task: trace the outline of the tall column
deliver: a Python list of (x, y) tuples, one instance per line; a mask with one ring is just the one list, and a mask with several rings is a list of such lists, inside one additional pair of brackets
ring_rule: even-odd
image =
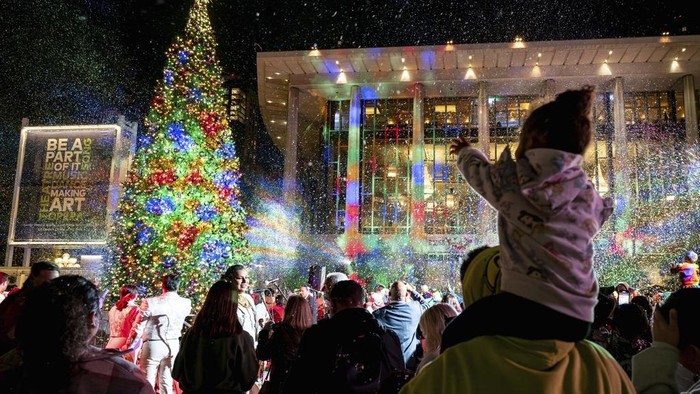
[(490, 137), (489, 130), (488, 104), (487, 83), (482, 81), (478, 85), (478, 148), (488, 156), (489, 154)]
[(694, 75), (685, 75), (683, 78), (684, 102), (685, 116), (686, 140), (688, 144), (696, 145), (700, 142), (698, 130), (698, 121), (697, 106), (695, 96), (695, 90)]
[(358, 254), (364, 251), (361, 236), (359, 230), (359, 207), (360, 165), (359, 161), (360, 157), (360, 134), (361, 112), (361, 91), (359, 85), (352, 85), (351, 90), (349, 117), (348, 146), (347, 169), (346, 196), (345, 223), (345, 229), (346, 243), (345, 252), (348, 257), (354, 257)]
[(290, 87), (288, 96), (287, 107), (287, 132), (285, 142), (284, 179), (283, 177), (283, 192), (285, 197), (290, 197), (296, 190), (297, 173), (298, 125), (299, 99), (299, 89), (295, 87)]
[(556, 95), (556, 85), (555, 80), (552, 79), (548, 79), (544, 81), (544, 103), (547, 103), (554, 100)]
[(629, 224), (630, 212), (630, 202), (634, 197), (630, 191), (629, 182), (629, 162), (627, 140), (627, 132), (625, 120), (624, 105), (624, 80), (621, 76), (614, 79), (613, 94), (613, 112), (614, 134), (613, 142), (615, 150), (613, 162), (614, 178), (614, 196), (616, 204), (614, 207), (613, 215), (614, 241), (618, 248), (623, 249), (625, 244), (624, 233)]
[(425, 89), (424, 85), (417, 82), (414, 86), (413, 115), (412, 144), (412, 162), (411, 191), (412, 189), (411, 234), (412, 238), (419, 238), (425, 236), (425, 231), (424, 227), (425, 221), (424, 175), (424, 103)]

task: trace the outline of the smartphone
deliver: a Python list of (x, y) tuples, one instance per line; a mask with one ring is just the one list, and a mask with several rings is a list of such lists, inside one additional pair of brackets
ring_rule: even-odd
[(619, 292), (618, 295), (618, 304), (620, 305), (629, 303), (630, 299), (630, 294), (627, 292)]

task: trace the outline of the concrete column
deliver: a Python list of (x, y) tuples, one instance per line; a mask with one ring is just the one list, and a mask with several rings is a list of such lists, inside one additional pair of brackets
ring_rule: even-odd
[(543, 93), (544, 103), (547, 103), (554, 100), (556, 96), (556, 84), (555, 80), (551, 79), (548, 79), (544, 81), (544, 91)]
[(345, 250), (347, 256), (351, 258), (364, 251), (361, 236), (359, 230), (359, 222), (360, 194), (359, 190), (360, 182), (360, 161), (359, 163), (361, 144), (360, 138), (361, 108), (361, 88), (357, 85), (351, 86), (349, 117), (348, 146), (347, 169), (345, 224), (346, 245)]
[(489, 128), (487, 83), (482, 81), (478, 85), (478, 148), (488, 156), (489, 152), (490, 139)]
[(290, 197), (291, 193), (295, 192), (297, 188), (296, 183), (297, 174), (298, 124), (299, 100), (299, 89), (295, 87), (290, 87), (288, 96), (287, 107), (287, 132), (285, 142), (284, 176), (283, 183), (283, 191), (286, 197)]
[(696, 145), (700, 142), (698, 128), (698, 122), (697, 105), (695, 95), (695, 90), (694, 75), (685, 75), (683, 78), (683, 85), (685, 117), (686, 139), (688, 144)]
[(424, 181), (424, 103), (425, 89), (424, 85), (417, 82), (414, 86), (413, 115), (412, 142), (412, 158), (411, 191), (412, 189), (411, 232), (412, 238), (421, 237), (426, 233), (424, 228), (425, 220)]
[[(629, 175), (630, 167), (629, 162), (627, 140), (627, 132), (625, 120), (624, 105), (624, 80), (621, 76), (614, 79), (613, 94), (613, 117), (614, 133), (613, 142), (615, 150), (613, 165), (614, 180), (613, 185), (613, 194), (616, 204), (612, 217), (614, 232), (614, 241), (619, 249), (624, 249), (624, 240), (622, 235), (628, 222), (630, 211), (630, 201), (635, 198), (630, 188)], [(624, 206), (626, 210), (619, 210)]]

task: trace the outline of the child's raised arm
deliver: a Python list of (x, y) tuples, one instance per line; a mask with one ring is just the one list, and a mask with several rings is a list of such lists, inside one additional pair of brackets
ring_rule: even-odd
[(458, 155), (457, 162), (457, 166), (460, 172), (472, 189), (484, 198), (495, 208), (498, 209), (498, 200), (496, 188), (492, 176), (492, 172), (493, 166), (485, 155), (480, 151), (472, 147), (465, 137), (460, 137), (452, 141), (450, 148), (450, 153)]

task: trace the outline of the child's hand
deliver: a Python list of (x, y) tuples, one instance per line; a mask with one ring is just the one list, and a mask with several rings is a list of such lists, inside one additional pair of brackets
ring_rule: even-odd
[(470, 144), (466, 137), (464, 137), (460, 136), (452, 141), (449, 148), (449, 153), (452, 154), (458, 154), (460, 150), (466, 147), (470, 147)]

